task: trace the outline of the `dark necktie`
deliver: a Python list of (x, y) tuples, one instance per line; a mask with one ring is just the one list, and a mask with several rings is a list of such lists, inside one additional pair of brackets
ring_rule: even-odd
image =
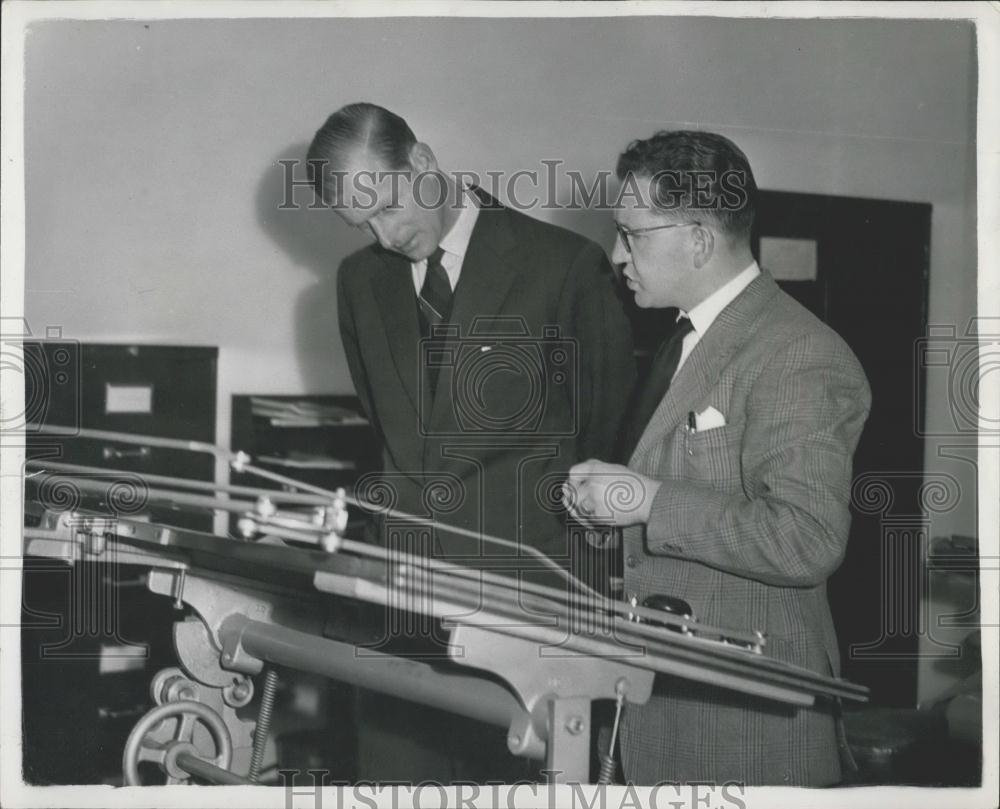
[[(432, 338), (432, 328), (448, 321), (451, 311), (453, 294), (447, 274), (441, 262), (444, 252), (439, 246), (428, 258), (425, 278), (418, 297), (419, 318), (423, 339)], [(424, 366), (427, 391), (432, 402), (435, 395), (439, 369), (436, 365)]]
[(673, 375), (677, 370), (682, 352), (684, 337), (694, 329), (689, 317), (682, 317), (663, 341), (652, 361), (647, 379), (640, 389), (636, 389), (626, 420), (621, 449), (619, 456), (623, 462), (627, 462), (638, 443), (639, 439), (670, 386)]
[(453, 294), (447, 274), (441, 263), (444, 252), (439, 246), (428, 258), (425, 278), (418, 297), (422, 335), (426, 338), (431, 336), (431, 329), (450, 318)]

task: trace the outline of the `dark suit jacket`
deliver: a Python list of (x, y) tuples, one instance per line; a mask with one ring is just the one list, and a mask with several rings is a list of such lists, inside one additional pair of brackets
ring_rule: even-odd
[[(825, 674), (839, 672), (837, 643), (826, 593), (826, 581), (842, 561), (848, 537), (852, 457), (870, 407), (870, 390), (860, 364), (841, 338), (786, 294), (765, 271), (723, 311), (686, 360), (639, 441), (629, 467), (663, 481), (646, 526), (624, 531), (625, 591), (642, 599), (657, 592), (679, 597), (690, 603), (697, 618), (711, 625), (766, 633), (765, 654)], [(828, 706), (797, 710), (694, 683), (662, 677), (649, 704), (628, 711), (621, 736), (625, 776), (642, 785), (664, 780), (733, 780), (750, 784), (826, 785), (840, 780), (834, 721)], [(702, 413), (710, 405), (725, 415), (726, 425), (694, 434), (686, 429), (688, 412)]]
[[(600, 246), (580, 236), (503, 207), (478, 190), (483, 203), (463, 264), (451, 311), (456, 332), (445, 339), (422, 343), (409, 260), (373, 245), (345, 258), (337, 277), (340, 327), (353, 382), (382, 445), (382, 472), (359, 483), (359, 493), (403, 511), (528, 544), (564, 561), (568, 551), (562, 510), (555, 495), (568, 466), (584, 458), (609, 456), (634, 375), (630, 333), (619, 296), (617, 280)], [(473, 564), (481, 555), (511, 555), (515, 552), (437, 531), (433, 551)], [(435, 397), (430, 398), (421, 368), (431, 362), (439, 368)]]

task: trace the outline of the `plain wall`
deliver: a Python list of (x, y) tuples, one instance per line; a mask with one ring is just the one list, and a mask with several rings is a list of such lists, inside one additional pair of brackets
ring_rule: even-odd
[[(511, 172), (557, 158), (587, 176), (610, 168), (626, 142), (666, 127), (693, 126), (715, 129), (735, 139), (747, 151), (761, 188), (927, 202), (933, 205), (929, 321), (964, 331), (976, 308), (975, 33), (970, 24), (944, 21), (779, 21), (652, 17), (566, 20), (461, 19), (128, 21), (55, 21), (32, 24), (26, 47), (26, 319), (36, 335), (55, 325), (70, 339), (219, 345), (219, 442), (228, 444), (230, 395), (242, 392), (307, 393), (352, 391), (338, 335), (334, 278), (339, 259), (365, 242), (325, 210), (280, 210), (284, 174), (277, 160), (299, 157), (326, 115), (346, 102), (369, 99), (402, 113), (447, 169)], [(958, 479), (964, 495), (954, 508), (933, 516), (932, 534), (976, 533), (975, 466), (938, 457), (938, 440), (928, 441), (926, 468)], [(576, 228), (611, 248), (613, 228), (607, 212), (537, 211), (538, 216)], [(944, 392), (928, 393), (928, 426), (951, 422)], [(941, 686), (932, 671), (920, 684), (925, 697)]]

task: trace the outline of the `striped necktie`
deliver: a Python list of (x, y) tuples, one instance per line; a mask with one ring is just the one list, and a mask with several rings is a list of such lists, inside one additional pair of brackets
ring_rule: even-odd
[(451, 313), (453, 294), (447, 274), (441, 262), (444, 252), (439, 246), (428, 258), (425, 278), (418, 297), (422, 333), (425, 338), (430, 336), (431, 328), (448, 320)]

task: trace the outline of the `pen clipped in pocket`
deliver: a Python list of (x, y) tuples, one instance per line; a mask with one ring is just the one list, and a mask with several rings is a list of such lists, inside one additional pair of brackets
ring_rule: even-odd
[(740, 481), (742, 438), (742, 429), (740, 424), (724, 424), (704, 429), (699, 429), (696, 421), (694, 429), (689, 428), (685, 430), (685, 448), (686, 472), (689, 479), (709, 482), (728, 489), (730, 485), (739, 485)]

